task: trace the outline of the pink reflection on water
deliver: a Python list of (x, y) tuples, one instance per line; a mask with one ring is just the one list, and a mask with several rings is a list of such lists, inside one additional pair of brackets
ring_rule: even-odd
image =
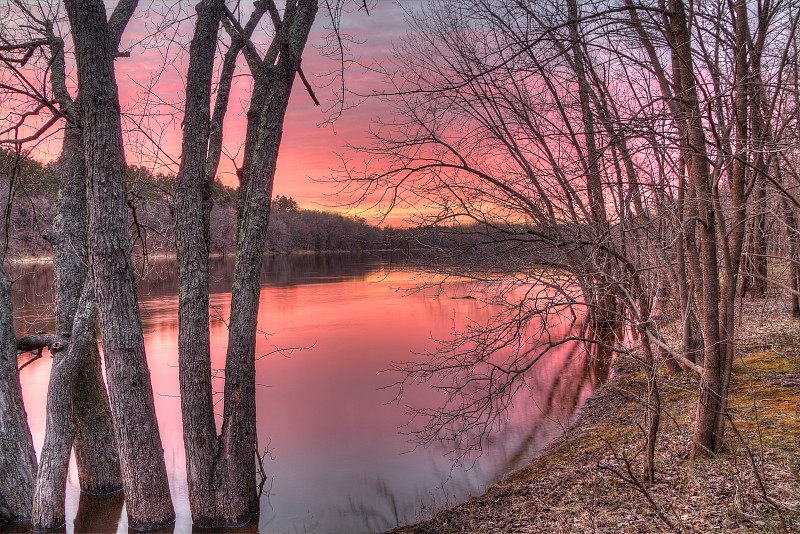
[[(516, 401), (507, 425), (490, 443), (471, 469), (454, 468), (441, 447), (413, 450), (397, 428), (408, 420), (402, 405), (388, 404), (395, 392), (383, 389), (397, 378), (383, 372), (394, 361), (407, 360), (432, 347), (432, 338), (446, 338), (454, 325), (462, 327), (465, 321), (486, 322), (496, 310), (476, 300), (456, 298), (476, 289), (462, 282), (447, 283), (444, 295), (434, 291), (407, 291), (418, 285), (421, 271), (410, 269), (389, 270), (385, 262), (376, 260), (279, 258), (267, 261), (261, 298), (257, 355), (266, 355), (257, 362), (259, 443), (272, 453), (266, 464), (272, 490), (262, 501), (260, 530), (266, 532), (304, 531), (345, 532), (381, 530), (418, 518), (423, 510), (460, 501), (522, 463), (554, 437), (594, 388), (581, 348), (567, 343), (535, 365), (530, 377), (531, 391)], [(177, 300), (172, 266), (165, 264), (140, 286), (146, 345), (162, 439), (178, 516), (175, 532), (191, 531), (181, 427), (177, 361)], [(216, 264), (214, 272), (211, 328), (212, 366), (223, 369), (231, 295), (223, 290), (230, 277), (230, 265)], [(44, 358), (22, 371), (22, 380), (28, 414), (37, 450), (44, 437), (44, 402), (51, 360)], [(418, 406), (435, 406), (442, 400), (435, 391), (419, 387), (403, 400)], [(69, 522), (73, 522), (78, 508), (77, 476), (72, 473), (68, 501)], [(30, 318), (32, 307), (19, 305), (20, 317)], [(119, 531), (127, 529), (123, 511)], [(276, 348), (305, 348), (281, 353)], [(41, 329), (46, 320), (30, 323)], [(220, 377), (214, 388), (223, 389)]]

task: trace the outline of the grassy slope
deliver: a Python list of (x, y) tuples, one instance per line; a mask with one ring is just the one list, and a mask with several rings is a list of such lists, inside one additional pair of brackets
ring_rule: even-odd
[[(717, 458), (692, 462), (687, 459), (695, 407), (697, 377), (661, 377), (661, 388), (664, 410), (657, 453), (657, 483), (639, 490), (630, 479), (626, 459), (630, 462), (632, 475), (639, 476), (638, 452), (644, 440), (637, 424), (643, 423), (643, 377), (634, 361), (619, 361), (615, 378), (597, 392), (585, 406), (578, 421), (558, 440), (528, 465), (487, 490), (485, 494), (397, 532), (433, 533), (448, 532), (653, 532), (673, 530), (656, 514), (656, 507), (678, 532), (763, 532), (800, 531), (800, 322), (790, 319), (780, 302), (747, 303), (740, 322), (731, 396), (731, 413), (737, 429), (726, 429), (726, 451)], [(644, 491), (654, 500), (651, 505)]]

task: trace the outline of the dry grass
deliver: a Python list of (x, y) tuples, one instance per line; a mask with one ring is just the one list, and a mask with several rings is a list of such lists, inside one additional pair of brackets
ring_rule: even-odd
[[(727, 426), (725, 451), (716, 458), (693, 461), (687, 459), (696, 399), (696, 376), (661, 377), (663, 412), (657, 455), (657, 483), (636, 488), (625, 466), (629, 461), (634, 475), (639, 476), (641, 455), (644, 388), (643, 375), (633, 361), (619, 361), (615, 377), (587, 402), (578, 421), (557, 441), (525, 467), (489, 488), (486, 493), (420, 523), (395, 530), (402, 533), (635, 532), (683, 531), (688, 532), (800, 532), (800, 365), (800, 322), (790, 319), (777, 302), (746, 303), (738, 327), (737, 356), (733, 371), (730, 410), (735, 427)], [(659, 516), (659, 512), (673, 525), (672, 529)]]

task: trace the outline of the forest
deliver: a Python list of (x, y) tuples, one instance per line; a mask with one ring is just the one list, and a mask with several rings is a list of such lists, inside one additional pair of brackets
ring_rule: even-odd
[[(180, 161), (173, 181), (126, 164), (127, 145), (115, 66), (126, 59), (125, 34), (139, 2), (120, 0), (112, 9), (99, 0), (12, 1), (2, 8), (3, 115), (4, 177), (6, 259), (10, 250), (53, 250), (58, 319), (56, 332), (16, 338), (6, 277), (0, 285), (0, 396), (4, 412), (0, 435), (0, 517), (48, 530), (64, 523), (64, 488), (70, 453), (74, 448), (84, 492), (124, 489), (129, 526), (146, 531), (172, 523), (175, 516), (153, 404), (131, 258), (136, 250), (175, 250), (179, 283), (179, 379), (189, 498), (194, 526), (220, 528), (245, 524), (259, 511), (255, 354), (262, 257), (268, 251), (406, 247), (443, 279), (469, 279), (487, 289), (481, 298), (498, 310), (490, 321), (455, 331), (422, 359), (395, 364), (397, 396), (414, 385), (428, 385), (444, 395), (442, 405), (417, 410), (409, 438), (417, 446), (444, 442), (457, 459), (480, 450), (504, 421), (533, 369), (569, 341), (583, 344), (589, 357), (613, 357), (615, 364), (636, 368), (636, 401), (628, 416), (639, 429), (633, 457), (609, 447), (622, 468), (606, 470), (645, 494), (665, 529), (685, 530), (651, 495), (660, 478), (658, 456), (666, 426), (678, 424), (665, 409), (674, 376), (691, 395), (690, 436), (680, 453), (694, 465), (720, 461), (740, 435), (731, 405), (742, 316), (751, 304), (778, 298), (787, 320), (800, 317), (800, 149), (800, 8), (795, 0), (718, 0), (700, 3), (671, 0), (537, 1), (429, 0), (407, 12), (408, 33), (394, 45), (390, 58), (368, 65), (349, 56), (342, 21), (360, 11), (379, 11), (382, 2), (257, 1), (246, 9), (233, 2), (202, 0), (195, 8), (183, 77)], [(377, 209), (383, 216), (413, 206), (408, 230), (380, 230), (361, 220), (300, 209), (292, 199), (272, 193), (292, 90), (318, 97), (301, 64), (316, 19), (325, 19), (327, 45), (342, 68), (333, 70), (334, 116), (356, 109), (346, 96), (380, 102), (383, 113), (329, 178), (343, 203)], [(221, 413), (215, 413), (209, 340), (209, 254), (235, 251)], [(48, 423), (44, 445), (37, 459), (26, 423), (17, 364), (17, 353), (46, 347), (56, 356), (47, 396)], [(239, 135), (236, 190), (217, 180), (234, 80), (247, 77), (245, 125)], [(62, 155), (52, 169), (23, 156), (24, 148), (59, 125)], [(769, 508), (786, 532), (797, 525), (797, 503), (772, 499), (752, 453), (747, 459)], [(347, 93), (348, 72), (378, 74), (381, 86)], [(567, 316), (571, 330), (555, 339), (550, 330)], [(102, 342), (105, 379), (101, 375), (95, 323)], [(14, 187), (25, 176), (24, 193)]]
[[(55, 217), (57, 204), (59, 161), (46, 165), (21, 156), (17, 162), (14, 153), (0, 148), (0, 183), (2, 198), (7, 199), (1, 215), (5, 222), (0, 238), (9, 257), (22, 258), (50, 255), (51, 249), (44, 230)], [(391, 246), (385, 239), (383, 230), (362, 219), (319, 210), (301, 209), (293, 198), (278, 195), (273, 202), (266, 247), (269, 252), (286, 253), (297, 251), (349, 251), (372, 250)], [(151, 255), (175, 255), (174, 229), (170, 206), (175, 187), (175, 177), (157, 176), (143, 167), (128, 167), (126, 171), (129, 217), (136, 222), (136, 241), (132, 244), (140, 254), (143, 250)], [(210, 252), (220, 254), (235, 252), (235, 230), (237, 190), (215, 181), (212, 194)]]

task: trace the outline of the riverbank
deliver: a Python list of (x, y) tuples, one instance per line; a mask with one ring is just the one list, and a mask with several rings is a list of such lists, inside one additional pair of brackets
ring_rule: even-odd
[[(395, 252), (392, 248), (377, 248), (375, 249), (351, 250), (313, 250), (299, 249), (285, 252), (271, 251), (264, 252), (264, 257), (293, 256), (328, 255), (363, 254), (383, 254)], [(6, 260), (8, 264), (28, 264), (53, 263), (53, 254), (49, 252), (44, 252), (37, 255), (20, 255), (15, 257), (11, 257)], [(170, 252), (166, 253), (151, 253), (147, 255), (148, 260), (171, 261), (176, 261), (177, 257), (175, 252)], [(208, 254), (210, 259), (235, 258), (235, 252), (213, 252)]]
[(731, 414), (735, 427), (727, 426), (725, 451), (715, 459), (687, 460), (696, 400), (697, 376), (661, 376), (662, 414), (656, 461), (656, 484), (640, 484), (642, 433), (637, 425), (643, 424), (645, 381), (637, 363), (629, 359), (617, 362), (614, 378), (596, 392), (585, 404), (576, 422), (528, 465), (488, 488), (484, 494), (414, 525), (394, 529), (394, 533), (640, 532), (674, 531), (769, 532), (800, 531), (800, 321), (791, 319), (783, 302), (771, 300), (745, 303), (739, 320), (731, 393)]

